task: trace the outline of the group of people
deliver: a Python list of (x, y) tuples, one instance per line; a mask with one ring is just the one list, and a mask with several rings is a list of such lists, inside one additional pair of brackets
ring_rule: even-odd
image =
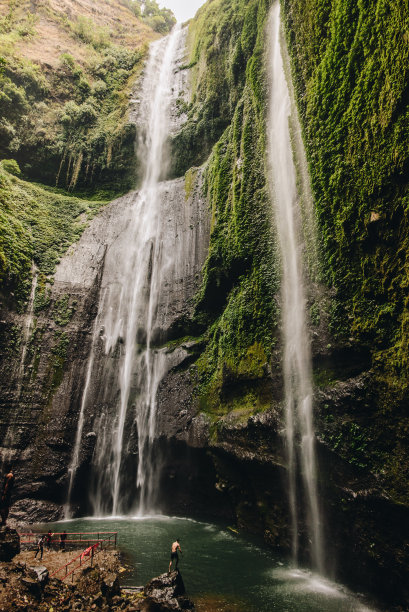
[[(12, 466), (8, 466), (6, 470), (6, 474), (3, 482), (0, 501), (0, 506), (1, 526), (5, 526), (8, 518), (11, 502), (11, 495), (15, 479)], [(43, 557), (44, 545), (50, 552), (53, 534), (50, 529), (47, 534), (43, 534), (38, 537), (35, 558), (39, 555), (41, 560)], [(178, 568), (179, 557), (178, 552), (182, 553), (179, 538), (172, 543), (171, 550), (171, 555), (168, 572), (170, 573), (173, 562), (176, 571)], [(65, 552), (67, 534), (65, 530), (60, 536), (59, 547), (60, 551)]]

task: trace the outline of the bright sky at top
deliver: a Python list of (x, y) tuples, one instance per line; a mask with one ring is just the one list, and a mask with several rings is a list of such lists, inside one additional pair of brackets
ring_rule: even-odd
[(202, 6), (205, 2), (205, 0), (159, 0), (159, 6), (164, 7), (171, 9), (177, 18), (178, 22), (183, 22), (193, 17), (200, 6)]

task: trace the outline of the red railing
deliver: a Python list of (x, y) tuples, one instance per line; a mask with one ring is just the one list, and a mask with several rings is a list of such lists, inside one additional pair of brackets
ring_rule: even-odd
[[(64, 573), (64, 575), (59, 579), (64, 580), (70, 576), (72, 577), (72, 582), (74, 579), (74, 574), (76, 570), (80, 569), (89, 562), (92, 567), (93, 563), (93, 560), (96, 555), (103, 550), (103, 541), (102, 541), (87, 548), (81, 553), (76, 557), (66, 564), (62, 566), (49, 575), (52, 577), (57, 576), (57, 574)], [(78, 561), (80, 562), (75, 565), (71, 571), (68, 571), (70, 567)]]
[[(108, 542), (107, 546), (112, 545), (116, 548), (117, 540), (117, 532), (70, 532), (65, 534), (66, 535), (65, 544), (82, 545), (86, 543), (88, 547), (101, 541)], [(20, 544), (36, 544), (40, 535), (47, 535), (47, 532), (37, 532), (35, 533), (31, 532), (29, 533), (20, 533)], [(58, 532), (53, 532), (50, 543), (56, 545), (61, 545), (61, 536), (64, 533)]]
[[(112, 543), (112, 536), (115, 535), (115, 546), (116, 544), (116, 532), (107, 538), (99, 541), (93, 545), (89, 546), (82, 552), (73, 559), (50, 574), (50, 577), (54, 577), (63, 572), (66, 574), (59, 579), (64, 580), (71, 576), (73, 582), (75, 570), (76, 571), (83, 568), (88, 562), (92, 567), (94, 557), (104, 550), (104, 543), (105, 545), (105, 551)], [(68, 571), (69, 567), (79, 560), (79, 563), (70, 571)]]

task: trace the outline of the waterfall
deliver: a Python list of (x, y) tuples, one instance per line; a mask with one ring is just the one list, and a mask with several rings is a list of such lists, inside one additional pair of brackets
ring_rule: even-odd
[[(91, 350), (88, 360), (85, 382), (84, 388), (82, 393), (82, 397), (75, 440), (70, 465), (68, 470), (69, 478), (67, 501), (64, 507), (64, 517), (67, 519), (71, 518), (71, 509), (70, 505), (73, 487), (78, 468), (79, 467), (81, 446), (85, 417), (85, 411), (89, 397), (90, 386), (94, 363), (95, 355), (94, 351)], [(98, 336), (98, 325), (101, 312), (99, 311), (94, 323), (92, 346), (95, 346)]]
[(38, 271), (33, 261), (31, 272), (33, 278), (27, 309), (27, 313), (23, 327), (22, 340), (22, 349), (19, 368), (17, 377), (18, 383), (17, 392), (16, 394), (18, 399), (20, 399), (24, 375), (24, 365), (27, 351), (27, 347), (33, 322), (34, 318), (34, 304), (38, 278)]
[[(156, 510), (156, 477), (159, 464), (154, 448), (156, 419), (156, 397), (160, 381), (172, 365), (172, 358), (164, 348), (160, 348), (161, 334), (158, 312), (169, 307), (165, 302), (167, 283), (171, 283), (183, 243), (177, 241), (178, 230), (163, 202), (171, 189), (163, 180), (168, 167), (166, 144), (171, 128), (171, 106), (179, 80), (175, 72), (177, 55), (184, 46), (184, 31), (177, 25), (170, 35), (152, 44), (142, 83), (138, 104), (138, 156), (142, 171), (142, 183), (139, 192), (131, 192), (127, 197), (126, 218), (122, 220), (123, 230), (106, 251), (98, 312), (95, 322), (91, 352), (88, 361), (75, 442), (69, 473), (69, 490), (65, 516), (69, 516), (75, 477), (81, 461), (81, 451), (87, 418), (88, 435), (93, 435), (96, 441), (91, 465), (90, 500), (95, 515), (110, 514), (117, 515), (129, 509), (142, 515)], [(135, 481), (130, 487), (130, 471), (134, 470), (136, 464)], [(130, 440), (137, 449), (137, 456), (131, 456)]]
[[(24, 322), (22, 327), (21, 346), (21, 353), (19, 365), (17, 373), (17, 383), (16, 394), (17, 402), (20, 402), (23, 386), (25, 371), (25, 363), (29, 342), (34, 320), (34, 308), (35, 296), (38, 279), (38, 271), (33, 261), (31, 270), (32, 278), (32, 282), (30, 294), (27, 306), (27, 311), (24, 317)], [(14, 456), (13, 447), (16, 443), (16, 438), (19, 423), (22, 412), (18, 403), (14, 416), (13, 421), (8, 427), (3, 442), (3, 447), (0, 465), (0, 470), (3, 473), (7, 464), (13, 460)]]
[[(312, 402), (313, 396), (310, 341), (306, 321), (306, 300), (303, 282), (303, 261), (299, 199), (297, 192), (296, 170), (293, 158), (289, 123), (292, 110), (281, 50), (280, 5), (277, 1), (270, 11), (269, 30), (271, 39), (268, 62), (270, 81), (268, 128), (268, 153), (270, 188), (273, 204), (282, 270), (281, 308), (282, 312), (282, 332), (284, 348), (283, 367), (285, 402), (285, 422), (289, 499), (291, 517), (293, 558), (297, 563), (298, 555), (299, 508), (302, 503), (306, 508), (312, 562), (317, 571), (324, 572), (321, 525), (317, 486), (317, 465), (315, 453), (315, 439), (313, 427)], [(301, 471), (305, 497), (305, 503), (297, 485), (297, 470)]]

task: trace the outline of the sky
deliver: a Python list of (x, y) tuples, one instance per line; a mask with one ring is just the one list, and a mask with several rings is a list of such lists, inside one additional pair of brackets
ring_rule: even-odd
[(194, 16), (199, 7), (203, 5), (206, 0), (160, 0), (158, 4), (162, 7), (166, 7), (172, 10), (176, 17), (179, 22), (183, 22), (189, 19)]

